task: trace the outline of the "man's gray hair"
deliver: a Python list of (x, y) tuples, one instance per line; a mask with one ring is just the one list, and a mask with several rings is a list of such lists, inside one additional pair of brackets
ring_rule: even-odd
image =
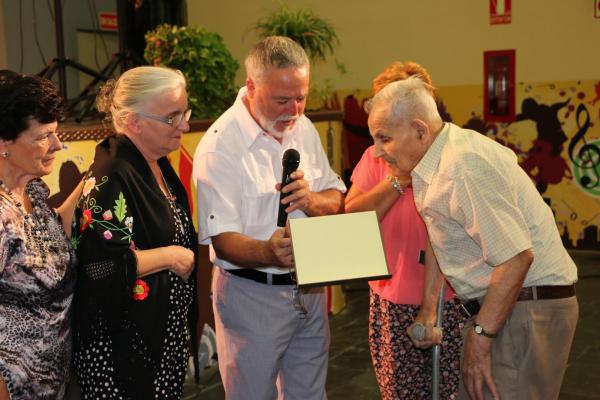
[(248, 78), (255, 80), (260, 80), (264, 74), (271, 68), (276, 68), (281, 69), (289, 67), (300, 68), (310, 68), (308, 56), (302, 47), (296, 42), (289, 38), (281, 36), (269, 36), (258, 43), (253, 47), (245, 60), (246, 73)]
[(375, 110), (380, 111), (385, 111), (385, 117), (389, 124), (394, 124), (405, 122), (409, 122), (416, 118), (424, 120), (426, 123), (431, 124), (441, 120), (436, 103), (428, 88), (428, 85), (417, 76), (411, 76), (406, 79), (394, 82), (387, 85), (370, 100), (365, 105), (365, 109), (368, 114)]

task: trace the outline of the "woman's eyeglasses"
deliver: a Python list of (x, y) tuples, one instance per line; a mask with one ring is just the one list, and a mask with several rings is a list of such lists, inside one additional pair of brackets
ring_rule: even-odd
[(188, 122), (191, 116), (192, 111), (193, 110), (189, 109), (183, 112), (180, 112), (172, 116), (164, 117), (154, 115), (141, 112), (137, 112), (138, 115), (154, 120), (164, 123), (172, 127), (176, 127), (184, 121)]

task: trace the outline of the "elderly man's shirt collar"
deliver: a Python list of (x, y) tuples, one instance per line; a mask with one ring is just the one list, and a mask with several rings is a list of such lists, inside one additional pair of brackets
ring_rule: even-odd
[(416, 166), (412, 172), (413, 177), (417, 176), (418, 177), (428, 184), (431, 184), (432, 179), (439, 165), (442, 152), (448, 139), (448, 134), (451, 128), (451, 124), (445, 123), (442, 129), (423, 157)]

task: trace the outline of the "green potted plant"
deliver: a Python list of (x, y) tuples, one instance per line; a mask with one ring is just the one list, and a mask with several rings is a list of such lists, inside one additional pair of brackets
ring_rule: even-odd
[(145, 60), (152, 65), (169, 67), (179, 69), (186, 77), (188, 83), (189, 103), (194, 117), (200, 119), (217, 117), (231, 105), (236, 95), (234, 80), (239, 64), (233, 57), (225, 45), (221, 36), (216, 33), (207, 31), (201, 27), (181, 27), (164, 24), (146, 34), (146, 46), (144, 54)]
[[(300, 44), (304, 49), (313, 64), (326, 61), (328, 55), (334, 55), (335, 49), (340, 43), (335, 28), (330, 22), (319, 17), (310, 9), (300, 9), (293, 11), (284, 5), (261, 18), (255, 23), (254, 28), (260, 38), (276, 35), (288, 37)], [(308, 110), (328, 108), (334, 93), (334, 87), (331, 79), (327, 79), (321, 84), (311, 81)], [(334, 61), (337, 69), (343, 75), (346, 71), (345, 66), (337, 60)]]
[(264, 17), (259, 19), (254, 27), (260, 38), (275, 35), (288, 37), (300, 44), (304, 49), (312, 62), (321, 61), (325, 61), (327, 57), (327, 53), (333, 54), (336, 46), (339, 45), (339, 39), (334, 28), (328, 21), (316, 16), (312, 10), (306, 9), (301, 9), (293, 11), (283, 6)]

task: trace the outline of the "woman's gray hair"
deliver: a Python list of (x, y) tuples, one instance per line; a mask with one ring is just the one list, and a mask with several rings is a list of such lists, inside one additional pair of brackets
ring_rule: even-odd
[(245, 60), (245, 64), (247, 77), (253, 80), (260, 80), (269, 69), (274, 67), (280, 69), (289, 67), (300, 68), (310, 68), (309, 58), (303, 48), (296, 42), (289, 38), (281, 36), (269, 36), (258, 43), (253, 47)]
[(125, 119), (128, 114), (142, 111), (144, 104), (150, 99), (166, 91), (181, 88), (186, 89), (186, 79), (180, 71), (164, 67), (143, 66), (131, 69), (122, 74), (116, 82), (113, 78), (106, 82), (101, 88), (96, 99), (97, 108), (101, 112), (106, 113), (107, 119), (111, 120), (116, 131), (122, 131)]
[(387, 85), (370, 100), (365, 105), (365, 111), (370, 114), (375, 110), (380, 111), (384, 111), (386, 120), (391, 124), (397, 124), (403, 122), (409, 122), (416, 118), (422, 119), (429, 124), (434, 123), (441, 120), (436, 103), (429, 89), (429, 85), (422, 80), (417, 76), (411, 76), (403, 80), (393, 82)]

